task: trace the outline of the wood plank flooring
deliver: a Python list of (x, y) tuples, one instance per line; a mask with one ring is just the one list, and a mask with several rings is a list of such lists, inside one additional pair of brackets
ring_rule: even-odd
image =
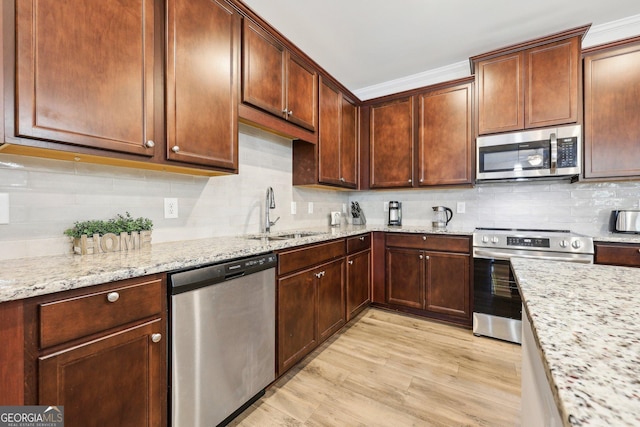
[(369, 308), (353, 322), (326, 342), (276, 382), (263, 397), (232, 422), (232, 426), (515, 426), (520, 425), (521, 346), (475, 336), (469, 330), (381, 310)]

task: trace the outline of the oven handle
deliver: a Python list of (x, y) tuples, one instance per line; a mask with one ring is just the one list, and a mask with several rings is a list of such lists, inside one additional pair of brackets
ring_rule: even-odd
[(508, 260), (514, 257), (534, 259), (558, 261), (565, 261), (588, 264), (593, 264), (593, 257), (590, 255), (577, 254), (566, 256), (562, 255), (554, 256), (547, 256), (523, 254), (516, 254), (504, 252), (490, 251), (485, 251), (474, 249), (473, 254), (475, 258), (484, 258), (491, 259)]

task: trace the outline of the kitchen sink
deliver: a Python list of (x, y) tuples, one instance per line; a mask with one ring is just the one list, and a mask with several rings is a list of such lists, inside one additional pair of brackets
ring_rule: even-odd
[(294, 239), (312, 236), (326, 234), (322, 232), (294, 232), (292, 233), (288, 233), (269, 235), (259, 235), (249, 236), (246, 238), (253, 240), (280, 241)]

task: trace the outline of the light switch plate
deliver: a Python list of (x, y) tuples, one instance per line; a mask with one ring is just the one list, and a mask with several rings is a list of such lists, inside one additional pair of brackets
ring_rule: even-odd
[(308, 212), (309, 214), (313, 214), (314, 209), (313, 202), (308, 202)]
[(9, 194), (7, 193), (0, 193), (0, 224), (9, 224), (10, 217), (9, 216), (10, 205), (9, 198)]
[(292, 201), (291, 204), (291, 213), (292, 215), (296, 215), (297, 211), (297, 203), (294, 201)]
[(466, 203), (464, 202), (457, 202), (457, 207), (456, 212), (460, 214), (465, 213), (466, 209)]

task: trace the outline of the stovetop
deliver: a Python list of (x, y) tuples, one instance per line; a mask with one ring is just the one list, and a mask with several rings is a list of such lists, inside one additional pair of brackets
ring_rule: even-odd
[(509, 249), (528, 250), (562, 252), (569, 253), (592, 254), (594, 253), (593, 239), (589, 236), (573, 233), (569, 230), (522, 229), (498, 228), (476, 228), (473, 234), (473, 246), (483, 248)]

